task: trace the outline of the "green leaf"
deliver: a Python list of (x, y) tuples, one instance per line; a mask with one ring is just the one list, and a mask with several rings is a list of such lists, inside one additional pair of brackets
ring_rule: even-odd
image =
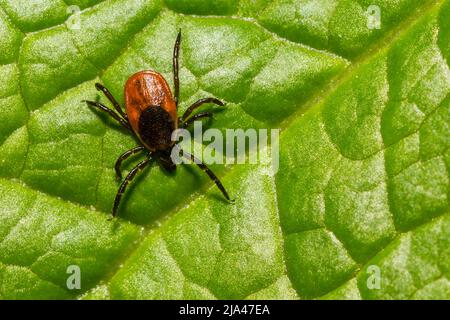
[[(265, 0), (164, 1), (114, 0), (0, 0), (0, 155), (0, 298), (165, 299), (450, 299), (450, 212), (449, 208), (450, 124), (450, 0), (321, 1)], [(110, 119), (89, 109), (81, 100), (90, 99), (108, 103), (95, 89), (94, 82), (103, 82), (122, 104), (124, 83), (132, 73), (146, 69), (158, 70), (172, 84), (171, 60), (174, 40), (180, 27), (183, 34), (181, 53), (181, 112), (199, 98), (212, 95), (228, 103), (224, 111), (214, 107), (215, 121), (203, 124), (221, 129), (280, 129), (280, 169), (275, 173), (266, 165), (211, 165), (236, 201), (234, 206), (222, 201), (220, 193), (204, 173), (189, 165), (179, 166), (175, 174), (169, 174), (156, 165), (142, 173), (125, 194), (118, 220), (108, 221), (118, 184), (113, 167), (116, 157), (138, 143)], [(367, 25), (369, 5), (377, 5), (381, 13), (381, 29), (370, 29)], [(68, 266), (77, 265), (81, 272), (81, 289), (68, 289)], [(70, 27), (71, 5), (80, 7), (80, 29)], [(125, 172), (140, 160), (138, 156), (124, 165)]]

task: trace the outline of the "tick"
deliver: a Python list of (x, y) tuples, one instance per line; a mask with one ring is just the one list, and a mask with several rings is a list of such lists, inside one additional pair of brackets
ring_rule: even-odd
[[(173, 68), (174, 90), (173, 95), (167, 82), (162, 75), (157, 72), (149, 70), (141, 71), (131, 76), (127, 81), (124, 88), (125, 98), (125, 112), (107, 88), (99, 83), (95, 84), (97, 90), (101, 91), (113, 105), (115, 111), (98, 102), (92, 101), (84, 101), (89, 106), (107, 113), (129, 132), (138, 138), (141, 144), (127, 151), (120, 155), (115, 164), (115, 171), (118, 178), (122, 179), (121, 168), (122, 162), (131, 156), (143, 152), (147, 152), (145, 159), (136, 165), (128, 174), (121, 184), (115, 197), (112, 215), (116, 216), (123, 195), (127, 187), (137, 174), (156, 160), (168, 171), (175, 171), (176, 165), (171, 158), (172, 149), (176, 148), (181, 149), (171, 138), (173, 131), (179, 128), (186, 128), (197, 119), (213, 117), (211, 112), (200, 112), (193, 115), (192, 112), (203, 104), (212, 103), (220, 106), (224, 106), (223, 102), (215, 98), (204, 98), (197, 101), (188, 108), (181, 117), (178, 117), (177, 111), (179, 99), (179, 52), (181, 40), (181, 30), (177, 36), (173, 52)], [(192, 161), (200, 167), (214, 182), (228, 201), (232, 201), (223, 185), (217, 177), (203, 162), (187, 152), (183, 151), (182, 156)]]

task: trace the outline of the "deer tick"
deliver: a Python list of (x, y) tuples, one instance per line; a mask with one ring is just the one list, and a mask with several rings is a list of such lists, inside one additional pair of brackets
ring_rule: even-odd
[[(140, 145), (129, 150), (120, 155), (115, 164), (115, 171), (118, 178), (122, 179), (121, 168), (122, 162), (131, 156), (141, 152), (147, 152), (145, 159), (136, 165), (128, 174), (121, 184), (115, 197), (112, 215), (116, 216), (119, 205), (127, 186), (135, 177), (138, 172), (157, 160), (162, 167), (169, 171), (175, 171), (176, 165), (172, 160), (171, 155), (173, 148), (181, 149), (171, 138), (174, 130), (187, 127), (198, 119), (212, 117), (212, 112), (202, 112), (192, 115), (193, 111), (205, 103), (211, 103), (221, 106), (225, 104), (213, 97), (200, 99), (189, 107), (180, 118), (177, 114), (177, 110), (179, 99), (179, 63), (178, 59), (181, 40), (181, 30), (177, 36), (173, 52), (173, 62), (174, 96), (167, 82), (161, 74), (151, 70), (141, 71), (131, 76), (127, 81), (124, 88), (125, 98), (125, 112), (107, 88), (96, 82), (96, 89), (102, 92), (112, 104), (115, 111), (98, 102), (92, 101), (85, 101), (88, 106), (96, 108), (107, 113), (129, 132), (138, 138)], [(225, 188), (215, 174), (202, 162), (191, 154), (183, 151), (182, 156), (197, 164), (215, 183), (227, 200), (232, 202)]]

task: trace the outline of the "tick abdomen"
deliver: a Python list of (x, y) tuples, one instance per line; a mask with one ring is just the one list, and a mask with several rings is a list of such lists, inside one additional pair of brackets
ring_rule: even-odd
[(138, 126), (141, 140), (151, 151), (164, 150), (173, 145), (174, 143), (171, 139), (172, 132), (175, 130), (175, 123), (168, 112), (159, 106), (150, 106), (141, 113), (139, 119)]

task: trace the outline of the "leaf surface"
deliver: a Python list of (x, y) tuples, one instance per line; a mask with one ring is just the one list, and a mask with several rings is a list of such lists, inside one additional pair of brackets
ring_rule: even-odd
[[(282, 0), (234, 1), (44, 0), (0, 0), (0, 153), (0, 297), (6, 299), (49, 298), (121, 299), (125, 298), (166, 299), (311, 299), (450, 299), (450, 229), (449, 196), (450, 138), (449, 1), (363, 0), (307, 1)], [(123, 84), (132, 73), (146, 69), (158, 70), (172, 84), (171, 58), (173, 45), (179, 27), (183, 33), (180, 64), (181, 90), (180, 113), (199, 98), (212, 95), (228, 103), (225, 110), (212, 106), (216, 120), (203, 126), (221, 129), (280, 128), (280, 169), (275, 173), (265, 165), (211, 165), (237, 202), (229, 206), (205, 175), (191, 165), (180, 166), (172, 176), (156, 165), (141, 174), (125, 195), (118, 220), (107, 221), (118, 185), (113, 168), (115, 158), (138, 143), (110, 119), (87, 108), (80, 100), (89, 99), (109, 103), (95, 91), (94, 82), (103, 82), (123, 104)], [(81, 290), (69, 290), (66, 284), (69, 265), (79, 265), (81, 272)], [(381, 11), (381, 29), (369, 29), (367, 23), (369, 5), (377, 5)], [(73, 18), (68, 6), (80, 7), (80, 29), (72, 29), (66, 21)], [(381, 276), (380, 288), (372, 288), (374, 266)], [(125, 164), (125, 172), (140, 160), (138, 156)]]

